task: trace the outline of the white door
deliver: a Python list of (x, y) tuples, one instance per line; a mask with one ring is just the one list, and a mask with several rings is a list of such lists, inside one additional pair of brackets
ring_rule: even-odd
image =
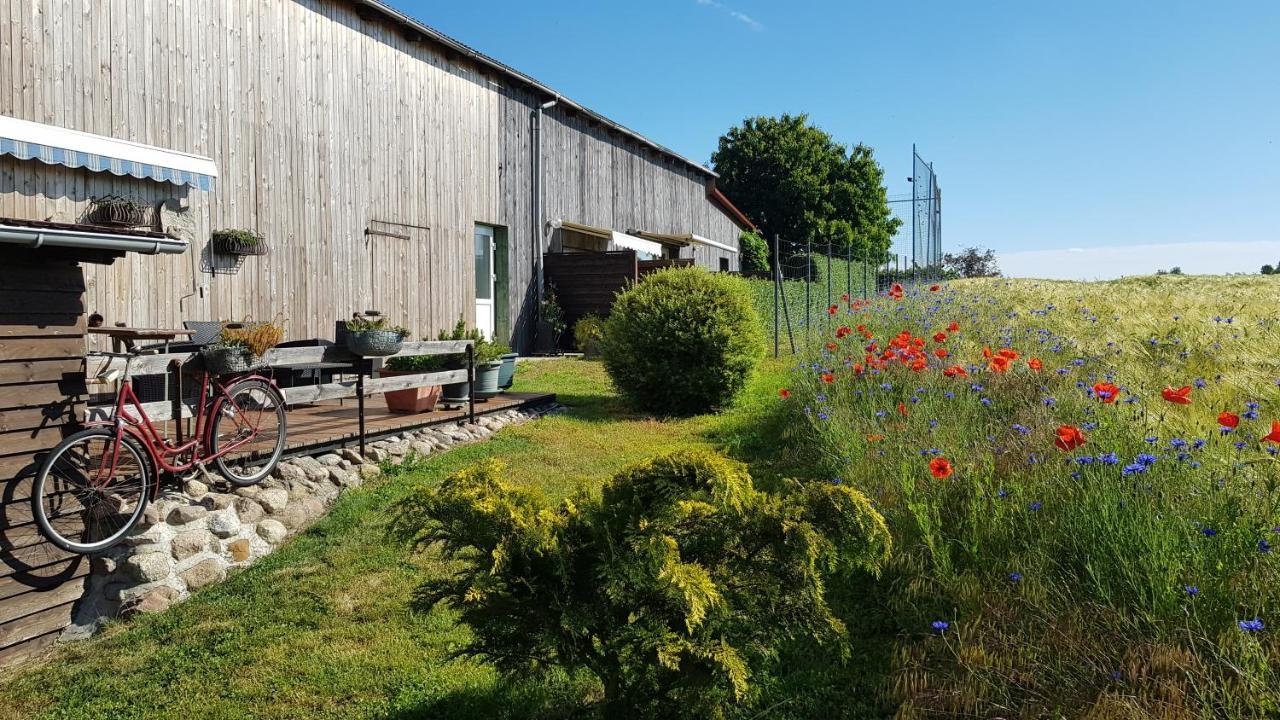
[(492, 227), (477, 225), (475, 229), (475, 286), (476, 308), (476, 327), (489, 339), (493, 338), (495, 321), (494, 308), (494, 287), (495, 283), (494, 264), (494, 232)]

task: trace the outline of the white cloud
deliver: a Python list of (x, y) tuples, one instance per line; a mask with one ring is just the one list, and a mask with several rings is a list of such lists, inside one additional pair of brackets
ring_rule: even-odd
[(1010, 277), (1086, 280), (1111, 279), (1129, 275), (1142, 275), (1177, 266), (1189, 274), (1257, 273), (1262, 265), (1280, 263), (1280, 241), (1261, 241), (1257, 242), (1204, 242), (1138, 245), (1117, 247), (1075, 248), (1014, 252), (997, 256), (1002, 273)]
[(717, 0), (694, 0), (700, 6), (712, 8), (724, 12), (733, 18), (745, 24), (754, 30), (759, 31), (763, 29), (763, 24), (753, 18), (722, 3)]

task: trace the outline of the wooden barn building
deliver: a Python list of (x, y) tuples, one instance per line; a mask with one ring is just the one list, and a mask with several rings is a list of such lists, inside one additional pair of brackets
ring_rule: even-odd
[[(334, 338), (335, 322), (372, 308), (424, 336), (464, 320), (527, 353), (533, 349), (546, 264), (566, 273), (568, 253), (602, 253), (600, 259), (630, 258), (631, 275), (641, 261), (680, 258), (717, 271), (739, 269), (738, 236), (750, 223), (715, 187), (716, 174), (381, 3), (367, 0), (0, 0), (0, 666), (54, 643), (74, 614), (92, 563), (42, 545), (29, 511), (30, 478), (44, 452), (85, 412), (87, 315), (100, 312), (107, 327), (178, 328), (183, 322), (283, 319), (289, 339)], [(247, 229), (265, 240), (254, 247), (213, 242), (214, 229)]]
[[(374, 308), (417, 333), (432, 334), (462, 318), (527, 352), (533, 340), (542, 252), (634, 249), (641, 257), (686, 257), (712, 270), (738, 270), (738, 235), (750, 223), (715, 189), (716, 174), (437, 31), (373, 0), (116, 0), (88, 3), (70, 0), (0, 0), (0, 113), (9, 123), (0, 127), (0, 217), (82, 222), (93, 198), (117, 195), (168, 209), (155, 227), (189, 242), (190, 252), (132, 256), (110, 265), (86, 267), (86, 304), (107, 320), (139, 327), (171, 327), (184, 320), (284, 318), (290, 337), (332, 336), (334, 321)], [(250, 229), (265, 238), (266, 255), (227, 255), (209, 243), (212, 229)]]

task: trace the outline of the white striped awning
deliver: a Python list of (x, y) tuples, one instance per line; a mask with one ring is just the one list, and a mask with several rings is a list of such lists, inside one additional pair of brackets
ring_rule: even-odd
[(607, 241), (614, 247), (628, 249), (658, 257), (662, 256), (662, 246), (657, 242), (621, 232), (563, 220), (559, 220), (551, 224), (555, 227), (596, 237)]
[(44, 163), (157, 181), (189, 186), (204, 191), (212, 190), (217, 173), (216, 165), (211, 158), (18, 119), (0, 115), (0, 155), (9, 155), (24, 160), (38, 160)]

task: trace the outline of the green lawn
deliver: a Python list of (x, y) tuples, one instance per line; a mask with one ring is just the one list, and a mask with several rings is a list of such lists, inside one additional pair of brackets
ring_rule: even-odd
[[(727, 447), (744, 458), (762, 447), (747, 430), (767, 426), (765, 399), (777, 385), (778, 369), (770, 365), (756, 380), (756, 389), (742, 406), (722, 415), (663, 421), (631, 415), (618, 403), (598, 362), (563, 360), (522, 364), (517, 390), (556, 392), (571, 412), (502, 431), (493, 440), (432, 457), (419, 465), (343, 496), (325, 519), (276, 553), (165, 613), (115, 625), (97, 639), (65, 647), (38, 666), (0, 675), (0, 718), (429, 718), (555, 717), (580, 706), (585, 689), (567, 678), (539, 683), (508, 684), (483, 664), (448, 659), (467, 636), (448, 611), (412, 612), (412, 591), (426, 576), (447, 570), (435, 557), (414, 556), (384, 535), (387, 510), (418, 481), (436, 481), (479, 458), (496, 457), (507, 461), (514, 479), (538, 486), (550, 497), (564, 496), (580, 483), (595, 484), (625, 464), (683, 445)], [(760, 462), (758, 471), (767, 476), (773, 469)]]

